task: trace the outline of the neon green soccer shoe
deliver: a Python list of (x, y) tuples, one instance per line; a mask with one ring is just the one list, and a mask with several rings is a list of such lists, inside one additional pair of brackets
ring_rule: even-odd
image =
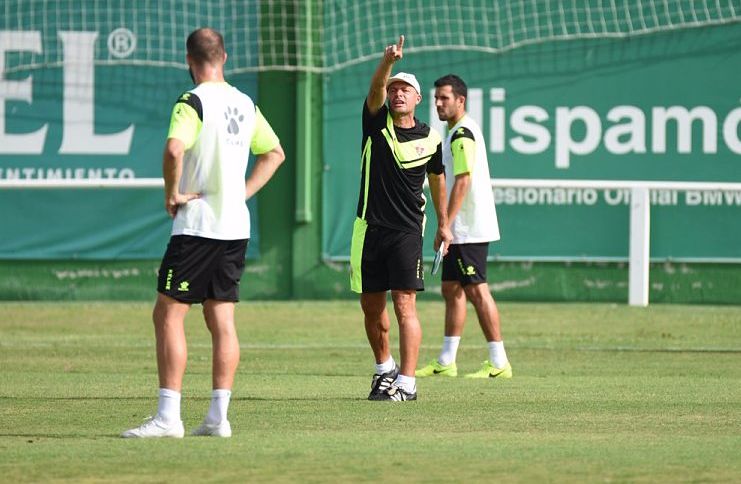
[(449, 365), (442, 365), (435, 359), (430, 362), (427, 366), (415, 371), (415, 376), (418, 377), (438, 376), (457, 377), (457, 367), (455, 361)]
[(492, 365), (489, 360), (485, 360), (480, 371), (464, 375), (464, 378), (503, 378), (508, 379), (512, 378), (512, 367), (508, 361), (504, 368), (497, 368)]

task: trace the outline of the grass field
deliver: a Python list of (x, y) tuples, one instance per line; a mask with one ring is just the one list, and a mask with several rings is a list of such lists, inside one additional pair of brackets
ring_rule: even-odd
[[(373, 362), (365, 339), (358, 302), (319, 302), (241, 303), (237, 308), (242, 354), (229, 415), (235, 433), (232, 439), (126, 440), (117, 437), (122, 430), (137, 424), (156, 409), (157, 382), (149, 303), (2, 303), (0, 311), (0, 482), (210, 482), (335, 482), (340, 481), (513, 482), (741, 482), (741, 307), (655, 306), (644, 309), (598, 304), (500, 304), (505, 341), (515, 374), (512, 380), (419, 379), (417, 403), (366, 402)], [(210, 399), (210, 341), (197, 307), (188, 318), (189, 362), (183, 395), (183, 417), (187, 432), (202, 420)], [(422, 302), (419, 307), (424, 329), (423, 362), (436, 356), (441, 338), (442, 303)], [(487, 352), (471, 309), (458, 360), (460, 372), (477, 369)]]

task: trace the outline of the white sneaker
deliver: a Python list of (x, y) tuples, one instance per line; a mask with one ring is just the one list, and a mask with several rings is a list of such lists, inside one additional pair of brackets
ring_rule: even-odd
[(230, 423), (228, 420), (224, 420), (218, 424), (209, 424), (204, 421), (201, 425), (192, 431), (190, 435), (197, 436), (213, 436), (226, 438), (231, 437), (232, 433)]
[(166, 422), (156, 417), (149, 417), (145, 423), (138, 427), (127, 430), (120, 435), (124, 438), (158, 438), (162, 437), (179, 438), (183, 438), (184, 434), (184, 429), (182, 421), (170, 422)]

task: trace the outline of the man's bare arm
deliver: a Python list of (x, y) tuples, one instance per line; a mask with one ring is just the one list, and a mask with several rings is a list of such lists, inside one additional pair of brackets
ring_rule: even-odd
[(468, 192), (471, 177), (470, 173), (462, 173), (455, 176), (455, 180), (448, 203), (447, 212), (448, 221), (451, 225), (461, 208), (464, 200)]
[(165, 183), (165, 208), (170, 217), (175, 217), (179, 206), (184, 204), (191, 200), (200, 197), (200, 194), (196, 193), (183, 194), (179, 193), (179, 186), (182, 173), (182, 167), (185, 148), (184, 143), (180, 140), (176, 138), (168, 138), (165, 147), (163, 155), (163, 176)]
[(254, 168), (245, 183), (246, 199), (250, 198), (255, 194), (268, 182), (285, 159), (285, 155), (281, 145), (279, 143), (275, 148), (265, 153), (258, 155), (256, 159)]
[(449, 221), (447, 215), (447, 208), (446, 183), (444, 174), (437, 175), (433, 173), (428, 173), (428, 180), (432, 200), (437, 216), (438, 226), (433, 245), (433, 249), (437, 251), (441, 243), (445, 244), (444, 254), (447, 254), (447, 250), (452, 240), (452, 234), (448, 225)]
[(393, 64), (403, 57), (403, 52), (404, 36), (401, 35), (397, 44), (387, 46), (376, 70), (371, 80), (368, 94), (366, 100), (367, 107), (371, 115), (375, 115), (386, 101), (386, 83), (390, 76)]

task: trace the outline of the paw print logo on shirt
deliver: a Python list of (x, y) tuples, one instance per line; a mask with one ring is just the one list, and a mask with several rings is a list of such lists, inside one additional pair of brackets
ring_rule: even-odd
[(227, 121), (227, 131), (229, 134), (236, 135), (238, 134), (240, 129), (239, 125), (244, 119), (244, 115), (239, 113), (237, 108), (227, 107), (227, 110), (224, 114)]

